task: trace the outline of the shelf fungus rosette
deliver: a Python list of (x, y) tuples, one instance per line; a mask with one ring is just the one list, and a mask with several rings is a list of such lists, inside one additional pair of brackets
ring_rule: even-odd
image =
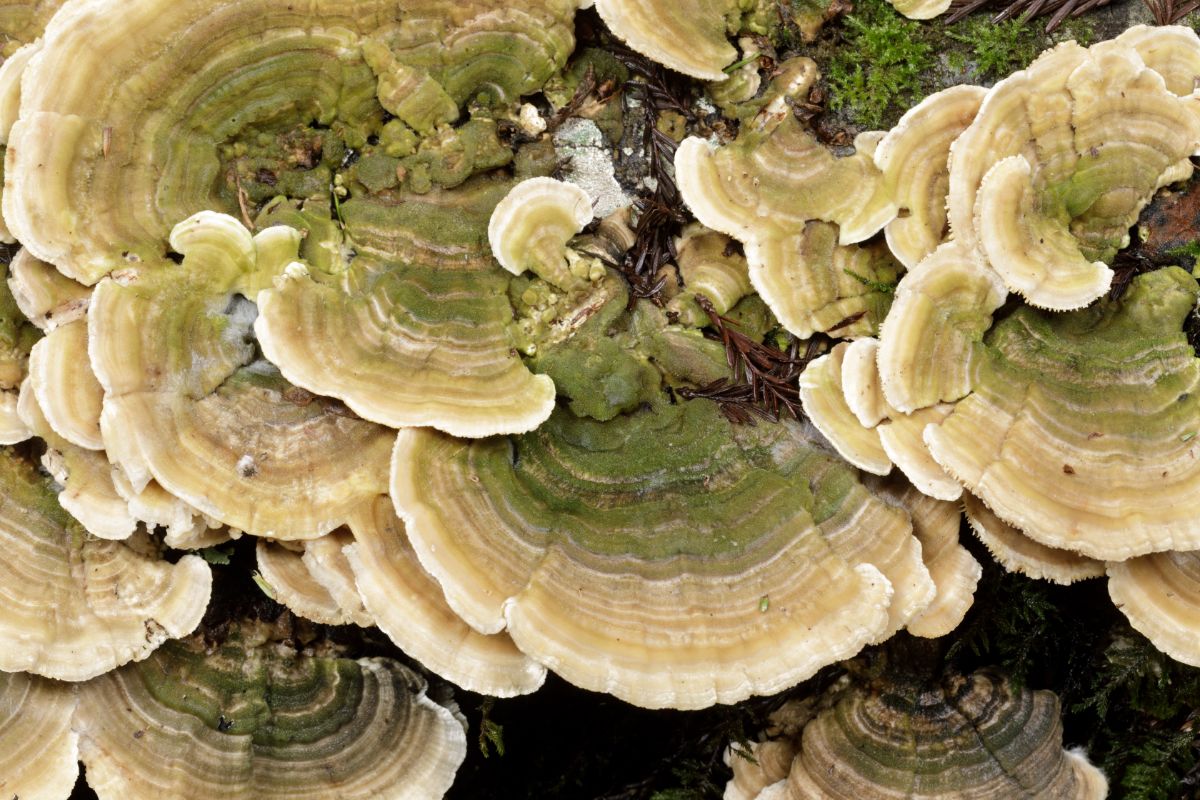
[(28, 372), (29, 354), (39, 336), (37, 329), (28, 321), (19, 308), (7, 282), (8, 266), (0, 263), (0, 445), (12, 445), (26, 440), (31, 436), (31, 432), (18, 413), (19, 389)]
[(912, 521), (914, 534), (921, 544), (922, 558), (936, 586), (936, 596), (931, 604), (907, 623), (907, 630), (914, 635), (931, 638), (947, 635), (959, 625), (972, 605), (976, 588), (982, 575), (982, 567), (958, 540), (962, 513), (958, 503), (932, 498), (902, 480), (893, 478), (886, 480), (868, 480), (866, 484), (870, 490), (907, 511)]
[[(30, 251), (88, 285), (132, 259), (156, 260), (174, 223), (207, 208), (243, 214), (276, 195), (329, 200), (351, 151), (362, 157), (354, 172), (371, 183), (403, 180), (415, 191), (462, 183), (480, 159), (499, 167), (512, 153), (496, 141), (496, 126), (486, 110), (503, 107), (534, 91), (562, 66), (573, 45), (574, 0), (541, 0), (517, 5), (491, 0), (449, 4), (432, 0), (333, 0), (291, 5), (262, 0), (229, 3), (218, 0), (83, 0), (68, 4), (52, 21), (22, 80), (19, 119), (12, 128), (6, 162), (5, 219)], [(485, 110), (479, 117), (458, 118), (468, 104)]]
[(1193, 666), (1200, 666), (1200, 581), (1200, 551), (1157, 553), (1107, 565), (1109, 593), (1114, 603), (1126, 616), (1134, 628), (1149, 638), (1156, 648), (1178, 661)]
[(729, 42), (729, 35), (736, 32), (741, 14), (738, 0), (682, 0), (676, 3), (666, 4), (650, 0), (595, 0), (596, 9), (610, 30), (637, 52), (672, 69), (695, 78), (711, 81), (723, 81), (729, 77), (723, 70), (737, 59), (737, 49)]
[(153, 798), (323, 798), (413, 800), (443, 796), (466, 754), (465, 726), (453, 711), (426, 698), (424, 680), (397, 662), (381, 658), (346, 659), (332, 654), (301, 654), (248, 625), (241, 625), (226, 642), (210, 649), (198, 638), (170, 643), (149, 659), (108, 674), (81, 687), (76, 724), (88, 782), (102, 800)]
[(904, 513), (877, 500), (859, 484), (852, 471), (815, 447), (795, 424), (734, 426), (707, 400), (650, 408), (606, 422), (577, 418), (561, 409), (532, 434), (470, 442), (426, 430), (405, 430), (397, 437), (391, 494), (422, 565), (441, 583), (450, 606), (475, 629), (489, 634), (507, 630), (519, 648), (571, 682), (647, 707), (698, 708), (780, 690), (900, 628), (930, 601), (934, 590)]
[(314, 396), (288, 383), (273, 366), (257, 358), (250, 330), (256, 310), (246, 299), (295, 258), (300, 234), (287, 227), (271, 227), (252, 237), (237, 219), (204, 211), (176, 226), (171, 236), (172, 248), (183, 255), (182, 263), (147, 263), (99, 283), (88, 316), (90, 358), (104, 391), (102, 429), (109, 456), (122, 470), (135, 492), (154, 482), (192, 507), (240, 531), (282, 539), (314, 538), (339, 526), (353, 506), (385, 489), (391, 430), (359, 419), (336, 402)]
[(1088, 49), (1068, 41), (1043, 54), (1030, 67), (1003, 80), (988, 93), (974, 121), (952, 145), (950, 163), (949, 219), (955, 236), (970, 248), (979, 248), (1008, 287), (1039, 307), (1065, 311), (1086, 305), (1107, 292), (1113, 274), (1107, 263), (1129, 242), (1128, 230), (1158, 188), (1191, 176), (1190, 156), (1200, 149), (1200, 96), (1179, 96), (1169, 90), (1161, 73), (1147, 66), (1135, 48), (1107, 41)]
[(992, 326), (992, 314), (1004, 303), (1007, 293), (998, 279), (974, 253), (956, 240), (940, 246), (900, 280), (889, 312), (881, 327), (877, 357), (879, 379), (887, 404), (907, 414), (943, 402), (957, 401), (969, 392), (973, 360), (985, 333)]
[(850, 688), (842, 698), (804, 727), (788, 779), (761, 791), (759, 800), (857, 800), (861, 798), (960, 798), (964, 800), (998, 800), (1016, 797), (1061, 798), (1065, 800), (1100, 800), (1108, 794), (1106, 777), (1079, 752), (1063, 750), (1059, 699), (1051, 692), (1017, 688), (1009, 679), (984, 670), (968, 676), (950, 675), (939, 682), (884, 676)]
[(547, 669), (519, 651), (507, 634), (482, 634), (471, 628), (449, 607), (440, 585), (424, 570), (388, 497), (382, 495), (357, 510), (349, 522), (355, 541), (344, 549), (353, 568), (358, 590), (368, 611), (374, 616), (376, 625), (404, 651), (434, 673), (468, 690), (495, 697), (508, 697), (535, 692), (544, 682)]
[(1135, 277), (1121, 298), (1060, 316), (1023, 306), (991, 329), (984, 339), (985, 354), (972, 360), (971, 391), (940, 424), (928, 426), (924, 435), (933, 457), (1001, 518), (1041, 544), (1102, 560), (1121, 560), (1155, 551), (1200, 548), (1200, 528), (1189, 501), (1200, 491), (1200, 462), (1196, 457), (1200, 427), (1200, 364), (1181, 326), (1196, 304), (1197, 281), (1175, 266)]
[[(514, 350), (510, 330), (514, 314), (506, 293), (509, 275), (492, 260), (487, 237), (489, 217), (512, 183), (479, 176), (451, 191), (435, 190), (420, 196), (390, 194), (342, 204), (348, 239), (358, 253), (352, 262), (289, 267), (279, 279), (256, 297), (262, 315), (254, 325), (265, 354), (291, 381), (314, 392), (340, 398), (361, 416), (393, 427), (430, 425), (464, 437), (528, 431), (545, 419), (555, 402), (551, 378), (532, 374)], [(583, 204), (590, 218), (590, 203)]]
[(77, 701), (73, 686), (22, 673), (0, 673), (0, 791), (6, 797), (28, 800), (65, 800), (70, 797), (78, 776), (78, 735), (71, 729)]
[(801, 126), (785, 99), (804, 94), (818, 75), (815, 65), (807, 59), (793, 59), (782, 75), (791, 83), (751, 121), (746, 122), (734, 142), (716, 148), (697, 136), (686, 139), (676, 152), (675, 165), (682, 198), (702, 224), (744, 243), (752, 285), (788, 330), (804, 338), (817, 331), (838, 330), (840, 335), (863, 335), (871, 333), (887, 311), (888, 291), (882, 287), (895, 282), (900, 267), (884, 248), (852, 246), (869, 238), (897, 215), (898, 208), (872, 155), (881, 135), (867, 132), (855, 139), (857, 153), (838, 159)]
[(810, 362), (800, 377), (800, 396), (806, 416), (843, 458), (863, 471), (877, 475), (887, 475), (892, 469), (892, 462), (882, 445), (878, 431), (874, 426), (864, 426), (847, 403), (843, 379), (843, 363), (850, 343), (837, 343), (830, 352)]
[(948, 159), (952, 143), (974, 119), (987, 91), (980, 86), (960, 85), (933, 94), (904, 114), (895, 127), (882, 138), (874, 152), (874, 161), (891, 188), (892, 194), (904, 213), (886, 224), (885, 234), (890, 251), (909, 269), (913, 268), (945, 239), (947, 232), (946, 200), (949, 184)]
[(117, 488), (112, 467), (104, 453), (81, 448), (65, 440), (52, 429), (32, 388), (32, 378), (23, 383), (18, 402), (18, 413), (31, 432), (45, 442), (46, 449), (41, 458), (42, 465), (61, 488), (58, 497), (59, 504), (92, 535), (102, 539), (123, 540), (134, 534), (140, 520), (133, 515), (126, 500)]
[(186, 556), (173, 565), (141, 553), (123, 542), (104, 541), (88, 535), (57, 503), (55, 486), (10, 449), (0, 449), (0, 534), (4, 539), (5, 557), (2, 561), (3, 612), (0, 616), (0, 671), (26, 671), (61, 680), (82, 681), (131, 661), (142, 659), (169, 638), (187, 635), (198, 625), (209, 598), (212, 578), (208, 566), (198, 557)]
[(59, 326), (79, 319), (85, 314), (90, 301), (91, 289), (65, 276), (54, 267), (32, 256), (27, 250), (22, 249), (14, 256), (9, 268), (8, 286), (21, 313), (35, 326), (46, 333)]

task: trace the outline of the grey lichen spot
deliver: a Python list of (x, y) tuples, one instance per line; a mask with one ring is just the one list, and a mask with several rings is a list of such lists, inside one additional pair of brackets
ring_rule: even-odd
[(561, 160), (565, 165), (562, 179), (585, 190), (593, 202), (594, 216), (604, 218), (621, 208), (631, 204), (632, 199), (627, 196), (615, 177), (612, 151), (599, 127), (592, 120), (580, 118), (570, 118), (554, 133), (553, 142)]

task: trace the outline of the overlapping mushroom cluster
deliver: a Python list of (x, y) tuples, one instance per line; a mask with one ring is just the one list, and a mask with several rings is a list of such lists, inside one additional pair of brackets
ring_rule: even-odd
[[(203, 559), (166, 555), (252, 535), (261, 578), (281, 604), (319, 624), (376, 626), (428, 670), (466, 689), (504, 698), (537, 690), (550, 669), (574, 684), (648, 707), (699, 708), (781, 690), (902, 630), (930, 638), (952, 631), (968, 610), (982, 568), (958, 540), (962, 511), (1005, 566), (1062, 581), (1108, 572), (1128, 614), (1174, 656), (1196, 641), (1180, 596), (1158, 599), (1144, 578), (1161, 570), (1188, 587), (1200, 536), (1182, 502), (1193, 495), (1198, 362), (1181, 329), (1200, 289), (1182, 269), (1139, 276), (1118, 300), (1101, 300), (1128, 228), (1158, 188), (1187, 177), (1200, 144), (1199, 39), (1175, 29), (1137, 30), (1089, 49), (1067, 43), (990, 90), (957, 86), (926, 99), (891, 131), (860, 134), (853, 155), (834, 156), (792, 112), (818, 78), (812, 60), (783, 60), (769, 82), (747, 81), (735, 140), (683, 139), (673, 163), (680, 194), (698, 222), (682, 229), (650, 291), (628, 274), (644, 208), (593, 221), (594, 198), (518, 145), (554, 146), (531, 96), (560, 77), (571, 53), (577, 0), (328, 0), (302, 5), (253, 0), (66, 0), (40, 32), (14, 24), (0, 79), (0, 134), (6, 147), (3, 221), (22, 246), (0, 287), (0, 529), (5, 541), (0, 663), (19, 715), (55, 744), (21, 767), (57, 797), (79, 753), (100, 796), (292, 796), (336, 785), (346, 797), (440, 795), (466, 752), (460, 718), (425, 697), (422, 679), (392, 660), (348, 660), (247, 623), (217, 644), (195, 635), (213, 583)], [(615, 34), (676, 70), (716, 81), (736, 55), (727, 35), (758, 26), (754, 4), (709, 1), (669, 20), (674, 48), (643, 37), (662, 15), (661, 3), (596, 0)], [(786, 418), (777, 406), (730, 412), (751, 368), (731, 354), (729, 329), (782, 364), (808, 420)], [(1044, 700), (974, 677), (955, 688), (984, 706), (989, 692), (1058, 720)], [(1159, 605), (1172, 622), (1140, 622)]]
[(1107, 796), (1107, 780), (1077, 751), (1064, 751), (1058, 698), (1052, 693), (1019, 687), (997, 673), (982, 671), (967, 676), (949, 675), (939, 681), (923, 681), (902, 673), (858, 678), (849, 686), (839, 685), (826, 696), (790, 701), (774, 713), (766, 740), (750, 744), (749, 752), (731, 749), (725, 758), (735, 773), (724, 794), (725, 800), (848, 800), (883, 797), (936, 798), (997, 798), (1027, 797), (1099, 800)]
[[(1188, 28), (1132, 28), (1117, 39), (1086, 48), (1066, 42), (989, 90), (959, 86), (929, 97), (876, 144), (864, 133), (856, 155), (835, 162), (789, 115), (778, 125), (765, 112), (731, 145), (715, 147), (697, 138), (684, 143), (676, 160), (685, 199), (701, 220), (743, 240), (752, 277), (773, 267), (762, 246), (792, 232), (837, 221), (844, 249), (886, 223), (886, 244), (906, 269), (874, 337), (843, 342), (809, 365), (800, 382), (806, 414), (843, 458), (867, 472), (884, 475), (897, 466), (921, 492), (947, 501), (963, 497), (970, 525), (1003, 565), (1031, 576), (1068, 583), (1109, 571), (1114, 601), (1165, 652), (1189, 663), (1200, 664), (1200, 633), (1194, 615), (1197, 587), (1187, 566), (1199, 546), (1187, 499), (1194, 494), (1197, 358), (1182, 328), (1197, 305), (1197, 282), (1177, 266), (1143, 274), (1110, 289), (1113, 256), (1129, 243), (1129, 230), (1158, 188), (1188, 178), (1200, 143), (1197, 84), (1200, 40)], [(759, 291), (787, 328), (804, 337), (813, 331), (808, 318), (795, 315), (817, 270), (801, 261), (785, 292)], [(806, 212), (798, 201), (846, 185), (836, 173), (867, 151), (875, 165), (840, 194), (857, 202)], [(907, 214), (861, 224), (880, 194)], [(859, 306), (858, 325), (873, 311)]]

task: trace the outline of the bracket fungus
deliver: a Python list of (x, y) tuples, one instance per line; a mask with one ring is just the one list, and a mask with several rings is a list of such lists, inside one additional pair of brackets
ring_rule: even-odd
[(963, 497), (966, 517), (977, 538), (984, 544), (994, 559), (1010, 572), (1016, 572), (1031, 578), (1067, 585), (1078, 581), (1101, 576), (1105, 573), (1105, 563), (1070, 551), (1049, 547), (1030, 538), (992, 513), (983, 502), (966, 492)]
[(58, 503), (92, 535), (102, 539), (119, 540), (128, 539), (136, 530), (139, 520), (132, 513), (127, 502), (116, 486), (112, 468), (104, 453), (86, 450), (66, 441), (51, 428), (32, 389), (32, 378), (23, 383), (18, 402), (18, 413), (31, 432), (45, 442), (46, 448), (40, 461), (61, 488), (58, 497)]
[(560, 410), (533, 434), (469, 442), (414, 428), (400, 432), (394, 453), (392, 496), (422, 564), (441, 583), (451, 607), (475, 629), (489, 634), (507, 629), (519, 648), (570, 681), (648, 707), (696, 708), (778, 690), (902, 626), (931, 600), (934, 590), (904, 514), (874, 499), (844, 466), (817, 450), (790, 424), (750, 427), (732, 425), (709, 401), (698, 400), (641, 411), (607, 422), (576, 418)]
[(100, 425), (103, 391), (91, 367), (88, 354), (88, 332), (85, 318), (56, 326), (32, 347), (29, 358), (29, 378), (31, 388), (50, 428), (58, 435), (76, 447), (98, 451), (104, 448)]
[(288, 267), (273, 286), (257, 295), (260, 314), (254, 328), (265, 354), (294, 383), (316, 393), (339, 398), (363, 417), (393, 427), (430, 425), (464, 437), (528, 431), (545, 419), (554, 403), (554, 387), (549, 377), (532, 375), (514, 350), (509, 327), (514, 315), (505, 291), (509, 277), (493, 260), (487, 245), (488, 217), (512, 184), (482, 176), (451, 191), (433, 190), (423, 195), (347, 201), (342, 207), (349, 241), (358, 253), (353, 262)]
[(979, 86), (959, 85), (934, 93), (904, 114), (896, 125), (880, 141), (874, 152), (874, 162), (891, 188), (892, 194), (903, 213), (885, 226), (885, 233), (889, 249), (906, 268), (912, 269), (947, 237), (946, 199), (949, 183), (948, 159), (952, 143), (974, 119), (987, 91)]
[[(157, 259), (172, 225), (203, 209), (236, 212), (245, 207), (256, 170), (265, 169), (274, 177), (268, 192), (329, 198), (341, 160), (349, 149), (409, 154), (409, 180), (418, 188), (467, 177), (472, 164), (461, 156), (471, 136), (487, 136), (495, 123), (472, 119), (461, 129), (441, 128), (423, 143), (406, 121), (400, 95), (444, 94), (460, 107), (470, 100), (500, 106), (537, 89), (564, 61), (571, 48), (575, 0), (539, 0), (516, 7), (491, 0), (454, 4), (378, 0), (288, 6), (262, 0), (232, 4), (211, 0), (94, 0), (70, 4), (47, 27), (42, 51), (23, 77), (20, 116), (12, 130), (6, 166), (5, 219), (26, 248), (88, 285), (132, 260)], [(140, 45), (135, 50), (120, 45), (135, 33)], [(451, 178), (452, 162), (469, 170)], [(385, 124), (388, 105), (397, 119)]]
[[(192, 507), (241, 531), (278, 538), (314, 538), (340, 525), (352, 506), (384, 489), (392, 433), (386, 428), (361, 420), (330, 399), (314, 397), (288, 383), (271, 365), (256, 358), (249, 332), (254, 316), (253, 306), (240, 299), (286, 265), (289, 246), (293, 257), (300, 238), (288, 228), (270, 228), (253, 237), (237, 220), (205, 211), (177, 225), (171, 238), (173, 248), (184, 255), (181, 263), (146, 264), (121, 276), (107, 278), (97, 285), (88, 317), (89, 347), (93, 366), (104, 390), (102, 428), (109, 455), (138, 491), (152, 479)], [(282, 238), (285, 252), (276, 252)]]
[(0, 673), (0, 791), (7, 797), (29, 800), (64, 800), (70, 796), (78, 776), (78, 736), (71, 728), (78, 700), (72, 686), (23, 673)]
[(1197, 492), (1200, 470), (1196, 459), (1200, 362), (1181, 328), (1200, 291), (1194, 278), (1175, 266), (1136, 276), (1121, 298), (1060, 316), (1023, 306), (991, 329), (985, 337), (986, 357), (972, 359), (972, 390), (941, 422), (926, 429), (925, 437), (934, 458), (1000, 517), (1040, 543), (1102, 560), (1119, 560), (1159, 550), (1200, 548), (1200, 528), (1185, 499)]
[(470, 691), (497, 697), (507, 697), (535, 692), (544, 682), (547, 669), (520, 652), (506, 634), (482, 634), (471, 628), (448, 605), (440, 585), (424, 570), (388, 497), (382, 495), (355, 512), (349, 522), (355, 541), (345, 548), (363, 602), (378, 627), (403, 650), (438, 675)]
[(882, 676), (851, 687), (835, 703), (804, 726), (788, 778), (759, 792), (757, 800), (858, 800), (862, 798), (902, 798), (984, 800), (1019, 797), (1058, 798), (1065, 800), (1100, 800), (1107, 796), (1107, 778), (1078, 751), (1064, 751), (1059, 699), (1051, 692), (1017, 688), (1008, 678), (982, 670), (968, 676), (950, 675), (937, 682), (902, 676)]
[(871, 157), (880, 136), (869, 132), (856, 138), (856, 154), (838, 159), (804, 128), (784, 102), (788, 97), (805, 95), (818, 75), (813, 61), (798, 57), (781, 66), (782, 74), (775, 82), (787, 79), (787, 90), (744, 125), (736, 141), (716, 148), (697, 136), (685, 139), (676, 152), (675, 165), (681, 195), (701, 224), (740, 240), (745, 246), (752, 285), (787, 329), (805, 339), (815, 332), (848, 327), (838, 335), (870, 334), (886, 312), (889, 298), (879, 287), (894, 283), (899, 268), (886, 249), (847, 246), (866, 240), (897, 215), (898, 207)]
[(978, 248), (1008, 287), (1038, 307), (1067, 311), (1087, 305), (1108, 291), (1113, 272), (1106, 263), (1129, 242), (1128, 230), (1158, 188), (1191, 176), (1190, 156), (1200, 150), (1200, 96), (1180, 97), (1168, 89), (1161, 74), (1147, 66), (1136, 49), (1113, 40), (1086, 49), (1068, 41), (1041, 55), (1030, 67), (1006, 78), (989, 91), (975, 119), (951, 146), (948, 215), (954, 235), (970, 248)]
[(723, 81), (728, 77), (724, 69), (735, 61), (738, 52), (729, 41), (729, 34), (736, 32), (740, 15), (739, 1), (735, 0), (683, 0), (668, 5), (654, 0), (596, 0), (595, 7), (608, 27), (633, 49), (672, 69), (693, 77), (710, 81)]
[(351, 623), (350, 617), (329, 591), (315, 577), (304, 560), (302, 550), (294, 550), (284, 544), (272, 542), (266, 539), (259, 539), (256, 544), (256, 562), (260, 574), (273, 591), (276, 600), (298, 616), (321, 624), (342, 625)]
[(942, 245), (901, 278), (890, 310), (881, 327), (877, 359), (879, 378), (884, 396), (891, 407), (907, 413), (942, 402), (956, 401), (969, 393), (972, 360), (976, 357), (976, 347), (992, 324), (992, 315), (1004, 302), (1007, 292), (999, 281), (974, 253), (955, 240)]
[(414, 800), (443, 796), (466, 754), (465, 726), (452, 709), (437, 704), (425, 696), (426, 682), (396, 661), (380, 658), (348, 659), (330, 655), (298, 653), (250, 624), (243, 624), (222, 644), (210, 651), (198, 637), (168, 644), (146, 660), (83, 684), (75, 723), (88, 782), (102, 800), (157, 798), (322, 798)]
[(921, 544), (922, 558), (936, 587), (936, 596), (929, 606), (910, 620), (905, 628), (914, 635), (927, 638), (944, 636), (957, 628), (972, 605), (976, 588), (982, 575), (982, 567), (959, 541), (959, 532), (962, 514), (958, 503), (935, 499), (902, 480), (893, 478), (884, 480), (867, 480), (866, 484), (872, 492), (904, 509), (911, 517), (914, 535)]
[(21, 313), (35, 326), (46, 333), (56, 327), (79, 319), (85, 314), (90, 301), (91, 289), (65, 276), (52, 266), (32, 256), (27, 250), (21, 249), (13, 258), (9, 267), (8, 286)]
[(6, 280), (8, 272), (6, 265), (0, 265), (0, 445), (16, 444), (29, 438), (31, 432), (18, 413), (19, 387), (27, 375), (29, 354), (38, 336), (36, 328), (29, 323), (19, 308)]
[(82, 681), (134, 660), (142, 659), (169, 638), (186, 635), (198, 625), (209, 599), (211, 576), (208, 566), (196, 556), (186, 556), (174, 565), (137, 552), (125, 543), (101, 540), (88, 535), (58, 505), (53, 484), (8, 448), (0, 451), (0, 533), (4, 541), (5, 558), (0, 561), (0, 583), (4, 594), (0, 619), (0, 670), (30, 672), (61, 680)]
[(845, 460), (866, 472), (878, 475), (887, 475), (891, 470), (893, 465), (880, 440), (879, 432), (874, 425), (864, 426), (848, 404), (844, 390), (843, 362), (850, 343), (837, 343), (830, 352), (810, 362), (800, 377), (800, 396), (807, 417)]
[(1200, 666), (1200, 570), (1200, 551), (1157, 553), (1107, 565), (1108, 589), (1113, 602), (1129, 620), (1133, 627), (1150, 639), (1155, 647), (1176, 660), (1192, 666)]

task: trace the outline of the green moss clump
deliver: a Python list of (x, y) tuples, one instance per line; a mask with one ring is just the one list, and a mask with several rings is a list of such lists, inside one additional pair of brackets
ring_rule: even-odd
[(827, 66), (827, 77), (832, 90), (830, 105), (836, 110), (845, 110), (867, 127), (881, 127), (887, 118), (887, 112), (894, 107), (915, 105), (924, 94), (922, 78), (937, 66), (937, 57), (920, 24), (902, 17), (882, 0), (865, 0), (845, 20), (844, 39)]
[(961, 25), (946, 31), (946, 35), (953, 40), (967, 44), (970, 48), (977, 75), (990, 79), (998, 79), (1027, 66), (1040, 53), (1041, 43), (1035, 29), (1023, 20), (1015, 19), (1006, 20), (999, 23), (993, 22), (988, 15), (974, 16)]

